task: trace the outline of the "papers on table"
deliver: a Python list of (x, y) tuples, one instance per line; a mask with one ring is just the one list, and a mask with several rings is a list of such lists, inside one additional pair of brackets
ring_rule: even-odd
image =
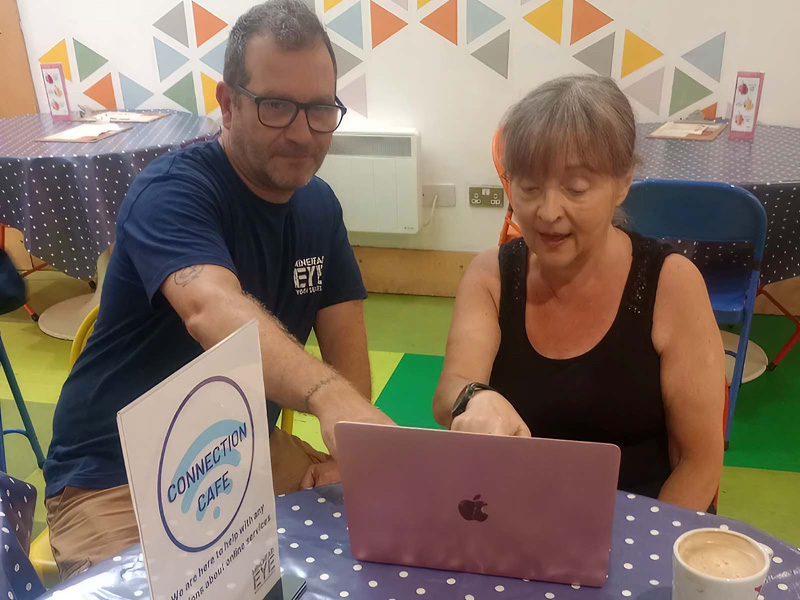
[(667, 122), (650, 134), (648, 137), (653, 138), (674, 139), (697, 140), (709, 141), (714, 139), (724, 130), (727, 125), (726, 123), (717, 123), (711, 122), (707, 124), (671, 122)]
[(140, 123), (146, 123), (154, 121), (169, 115), (169, 113), (138, 112), (116, 111), (106, 111), (82, 118), (81, 121), (98, 122), (117, 122)]
[(131, 128), (130, 126), (121, 126), (115, 123), (88, 123), (79, 125), (41, 139), (37, 141), (54, 142), (94, 142), (108, 137)]

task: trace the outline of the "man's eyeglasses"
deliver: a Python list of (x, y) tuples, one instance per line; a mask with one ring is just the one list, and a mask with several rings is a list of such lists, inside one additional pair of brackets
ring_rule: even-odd
[(286, 128), (292, 125), (300, 111), (304, 111), (309, 128), (313, 131), (320, 133), (331, 133), (338, 128), (347, 110), (337, 96), (335, 100), (336, 104), (301, 103), (286, 99), (257, 96), (240, 85), (236, 87), (239, 91), (253, 100), (257, 107), (258, 118), (262, 125), (272, 128)]

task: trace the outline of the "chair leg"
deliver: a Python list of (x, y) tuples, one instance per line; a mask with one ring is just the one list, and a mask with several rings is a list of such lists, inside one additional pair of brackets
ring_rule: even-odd
[(763, 295), (788, 318), (793, 321), (796, 327), (795, 333), (779, 352), (774, 359), (772, 359), (766, 369), (772, 371), (778, 366), (785, 357), (800, 340), (800, 321), (768, 293), (762, 287), (758, 291), (758, 295)]
[[(42, 468), (45, 459), (37, 436), (24, 401), (15, 376), (1, 338), (0, 339), (0, 362), (10, 387), (24, 426), (24, 434), (28, 439), (37, 462), (38, 468)], [(3, 463), (5, 461), (4, 443), (3, 445)]]
[(735, 362), (733, 374), (730, 386), (729, 403), (729, 408), (727, 416), (727, 423), (725, 429), (725, 437), (726, 449), (729, 445), (730, 437), (738, 395), (742, 380), (746, 357), (747, 349), (752, 321), (752, 313), (745, 317), (742, 328), (735, 358)]

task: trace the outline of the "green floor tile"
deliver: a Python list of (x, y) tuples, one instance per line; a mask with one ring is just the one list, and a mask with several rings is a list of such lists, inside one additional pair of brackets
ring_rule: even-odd
[(399, 425), (404, 426), (430, 428), (441, 428), (434, 420), (432, 410), (432, 400), (443, 364), (443, 357), (411, 354), (406, 353), (375, 404)]
[(748, 523), (794, 546), (800, 546), (800, 519), (798, 519), (798, 507), (800, 507), (800, 473), (731, 467), (724, 467), (720, 490), (718, 513), (722, 516), (737, 519)]

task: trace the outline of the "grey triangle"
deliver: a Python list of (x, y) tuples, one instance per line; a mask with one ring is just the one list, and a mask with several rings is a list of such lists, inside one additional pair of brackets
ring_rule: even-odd
[(302, 0), (305, 5), (313, 12), (316, 14), (316, 9), (315, 0)]
[(724, 31), (723, 33), (719, 35), (681, 56), (688, 62), (699, 69), (707, 75), (719, 82), (721, 75), (726, 35)]
[(610, 77), (612, 73), (612, 66), (614, 53), (615, 33), (611, 34), (574, 55), (574, 58), (603, 76)]
[(362, 60), (333, 42), (331, 42), (336, 60), (338, 73), (338, 78), (340, 78), (362, 63)]
[(624, 93), (638, 102), (654, 113), (659, 115), (663, 90), (663, 82), (666, 68), (662, 67), (661, 69), (647, 76), (625, 89)]
[(472, 56), (479, 60), (487, 66), (508, 80), (510, 31), (507, 31), (502, 34), (482, 47), (472, 53)]
[(408, 10), (408, 0), (392, 0), (393, 4), (394, 3), (405, 10)]
[(182, 1), (152, 25), (161, 31), (181, 43), (188, 48), (189, 46), (186, 19), (183, 2)]

